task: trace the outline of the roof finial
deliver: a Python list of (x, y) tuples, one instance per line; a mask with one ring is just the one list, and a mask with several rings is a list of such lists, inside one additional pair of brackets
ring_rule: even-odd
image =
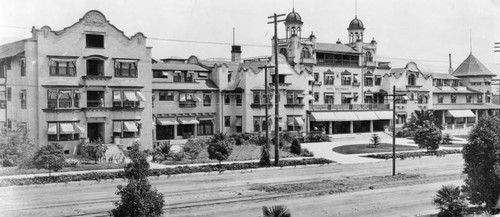
[(470, 28), (470, 54), (472, 54), (472, 28)]
[(357, 0), (355, 0), (355, 18), (357, 18)]
[(235, 27), (233, 27), (233, 45), (235, 45)]
[(292, 12), (294, 12), (294, 4), (295, 0), (291, 1), (293, 2), (292, 7), (293, 7)]

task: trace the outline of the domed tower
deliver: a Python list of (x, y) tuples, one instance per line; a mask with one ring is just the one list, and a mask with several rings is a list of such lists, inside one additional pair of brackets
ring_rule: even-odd
[(284, 23), (286, 28), (286, 38), (289, 38), (296, 35), (300, 37), (301, 37), (301, 31), (303, 22), (300, 15), (296, 12), (295, 13), (294, 8), (287, 16)]
[(363, 39), (363, 35), (364, 29), (365, 29), (362, 21), (355, 16), (355, 18), (351, 21), (347, 30), (348, 30), (349, 38), (349, 43), (356, 43), (359, 39), (362, 43)]

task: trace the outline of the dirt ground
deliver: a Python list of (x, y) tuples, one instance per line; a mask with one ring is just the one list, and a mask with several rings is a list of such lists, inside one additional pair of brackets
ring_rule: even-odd
[[(320, 191), (316, 188), (292, 192), (269, 192), (249, 189), (256, 186), (301, 183), (307, 185), (308, 182), (317, 183), (325, 180), (360, 179), (375, 176), (386, 176), (392, 173), (392, 161), (383, 161), (374, 163), (318, 166), (305, 166), (225, 172), (221, 174), (217, 173), (210, 173), (155, 177), (150, 178), (151, 183), (161, 192), (165, 194), (166, 204), (164, 208), (166, 216), (261, 216), (261, 206), (266, 205), (287, 205), (294, 216), (411, 216), (437, 213), (436, 209), (431, 203), (432, 197), (441, 186), (447, 184), (461, 184), (463, 179), (462, 175), (463, 161), (461, 155), (448, 155), (447, 157), (397, 160), (397, 172), (408, 174), (418, 174), (420, 178), (401, 181), (386, 185), (375, 185), (373, 190), (363, 186), (351, 191), (341, 193)], [(0, 216), (102, 216), (113, 207), (113, 202), (119, 199), (115, 194), (117, 184), (126, 184), (125, 180), (89, 182), (77, 182), (65, 184), (54, 184), (34, 186), (15, 186), (0, 188)]]

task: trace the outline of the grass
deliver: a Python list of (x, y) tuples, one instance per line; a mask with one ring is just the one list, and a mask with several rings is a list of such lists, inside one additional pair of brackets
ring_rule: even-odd
[[(244, 145), (234, 146), (232, 153), (226, 161), (238, 161), (259, 160), (260, 158), (261, 150), (261, 146), (250, 144), (248, 145)], [(166, 161), (162, 164), (170, 165), (185, 164), (208, 163), (217, 163), (217, 160), (212, 160), (208, 158), (208, 153), (205, 148), (199, 155), (196, 159), (192, 160), (185, 157), (182, 161)], [(300, 157), (289, 152), (279, 149), (279, 157), (281, 158)], [(273, 159), (274, 157), (274, 145), (270, 145), (270, 158)]]
[(444, 147), (448, 147), (453, 148), (451, 147), (455, 148), (458, 147), (462, 147), (466, 144), (457, 144), (451, 143), (453, 144), (440, 144), (440, 146)]
[[(118, 164), (102, 162), (98, 162), (97, 164), (92, 163), (86, 164), (82, 164), (78, 167), (66, 167), (61, 170), (57, 171), (60, 172), (78, 171), (95, 170), (118, 169), (123, 169), (125, 165), (126, 164)], [(0, 176), (18, 175), (31, 174), (48, 173), (48, 170), (44, 169), (39, 170), (35, 169), (20, 169), (16, 167), (0, 167)]]
[[(377, 148), (372, 147), (367, 144), (359, 144), (349, 145), (339, 146), (332, 149), (335, 152), (343, 154), (357, 154), (372, 153), (387, 152), (391, 152), (392, 150), (392, 144), (386, 143), (381, 143), (381, 144), (376, 147)], [(396, 151), (406, 151), (419, 150), (419, 148), (415, 146), (411, 146), (399, 145), (396, 144)]]
[(468, 139), (468, 135), (453, 135), (453, 137), (463, 138), (464, 139)]

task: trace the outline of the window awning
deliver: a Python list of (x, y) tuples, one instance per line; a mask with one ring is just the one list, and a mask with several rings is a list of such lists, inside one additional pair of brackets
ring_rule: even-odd
[(305, 124), (302, 118), (300, 117), (295, 117), (294, 120), (295, 125), (297, 125), (301, 126)]
[(446, 114), (447, 114), (448, 118), (450, 116), (457, 118), (470, 117), (475, 117), (475, 114), (470, 110), (448, 110)]
[(121, 121), (115, 121), (113, 125), (113, 132), (116, 133), (121, 133), (122, 131), (122, 125)]
[(379, 120), (379, 117), (374, 113), (376, 112), (370, 111), (365, 111), (363, 112), (354, 112), (360, 121), (361, 120)]
[(174, 119), (176, 118), (157, 118), (157, 124), (160, 125), (166, 126), (167, 125), (176, 125), (180, 124)]
[(146, 100), (146, 99), (142, 93), (138, 91), (137, 90), (136, 95), (137, 97), (140, 101), (145, 102)]
[(57, 124), (55, 123), (49, 123), (48, 125), (48, 129), (47, 134), (50, 135), (57, 135)]
[(313, 121), (319, 122), (322, 121), (331, 121), (335, 119), (335, 117), (333, 113), (329, 112), (312, 112), (311, 115), (310, 119)]
[(241, 127), (242, 125), (242, 118), (238, 118), (240, 117), (236, 118), (234, 122), (234, 126), (238, 126)]
[(310, 114), (312, 115), (311, 119), (313, 121), (357, 121), (359, 120), (355, 113), (353, 112), (314, 112)]
[(115, 60), (115, 62), (128, 63), (135, 63), (139, 61), (138, 59), (121, 59), (117, 58), (113, 60)]
[(201, 100), (197, 95), (193, 95), (193, 97), (192, 97), (194, 101), (199, 102), (201, 102)]
[(201, 77), (208, 77), (208, 72), (198, 72), (198, 76)]
[(138, 100), (134, 91), (124, 91), (124, 95), (126, 100), (129, 101), (138, 101)]
[(337, 118), (333, 121), (355, 121), (359, 120), (355, 114), (354, 112), (335, 112), (335, 117)]
[(203, 118), (198, 118), (199, 121), (213, 121), (214, 117), (201, 117)]
[(117, 101), (121, 101), (121, 91), (114, 91), (113, 94), (113, 101), (115, 102)]
[(179, 102), (186, 102), (186, 94), (180, 94), (179, 97)]
[(136, 123), (133, 121), (125, 121), (124, 124), (124, 130), (122, 131), (127, 132), (138, 132), (138, 129)]
[(182, 124), (199, 124), (199, 121), (197, 120), (193, 117), (181, 117), (183, 118), (178, 118), (178, 119), (181, 125)]
[(74, 134), (75, 132), (74, 127), (72, 123), (60, 123), (60, 134)]
[(375, 113), (380, 120), (392, 120), (393, 116), (393, 115), (392, 111), (376, 111)]
[(161, 74), (162, 76), (167, 77), (168, 77), (168, 71), (162, 71)]
[(298, 93), (297, 98), (304, 98), (305, 96), (305, 94), (299, 94)]
[(87, 133), (86, 132), (85, 128), (84, 128), (78, 124), (75, 124), (75, 129), (76, 133), (81, 134)]

